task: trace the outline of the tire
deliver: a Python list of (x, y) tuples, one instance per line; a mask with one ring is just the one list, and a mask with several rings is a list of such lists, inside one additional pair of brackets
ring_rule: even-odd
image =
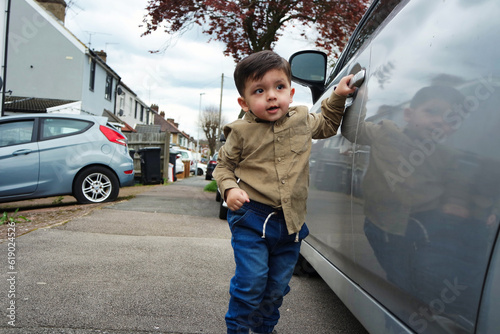
[(227, 219), (227, 216), (228, 208), (223, 206), (223, 201), (220, 201), (220, 207), (219, 214), (219, 218), (225, 220)]
[(116, 200), (119, 192), (119, 181), (113, 172), (104, 167), (95, 166), (87, 168), (80, 172), (75, 179), (73, 187), (73, 195), (79, 203), (85, 204), (92, 203), (99, 203)]
[(203, 170), (200, 168), (198, 168), (198, 172), (197, 175), (199, 176), (203, 176)]
[(316, 271), (306, 259), (300, 254), (297, 262), (294, 269), (294, 275), (302, 277), (314, 277), (319, 276), (319, 275)]

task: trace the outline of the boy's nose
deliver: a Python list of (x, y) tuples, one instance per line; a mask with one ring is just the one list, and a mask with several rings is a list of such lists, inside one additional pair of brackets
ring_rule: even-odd
[(276, 95), (274, 91), (268, 91), (267, 95), (267, 99), (270, 100), (274, 100), (276, 99)]

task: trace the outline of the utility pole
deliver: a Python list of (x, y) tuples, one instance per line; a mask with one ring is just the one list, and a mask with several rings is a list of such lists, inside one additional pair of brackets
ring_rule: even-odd
[(201, 114), (202, 96), (206, 93), (200, 93), (199, 106), (198, 125), (197, 146), (197, 150), (196, 150), (199, 155), (199, 159), (197, 156), (196, 165), (196, 170), (195, 175), (198, 175), (198, 162), (201, 157), (200, 138)]
[(10, 12), (11, 0), (0, 0), (0, 10), (3, 10), (3, 13), (0, 12), (0, 26), (2, 31), (0, 34), (0, 66), (1, 70), (0, 77), (0, 117), (4, 116), (5, 89), (6, 87), (7, 63), (7, 52), (9, 29)]
[(221, 80), (221, 84), (220, 103), (219, 110), (218, 133), (218, 137), (216, 142), (220, 144), (215, 145), (219, 148), (220, 146), (221, 128), (221, 116), (222, 108), (223, 92), (224, 74), (225, 73), (222, 73)]

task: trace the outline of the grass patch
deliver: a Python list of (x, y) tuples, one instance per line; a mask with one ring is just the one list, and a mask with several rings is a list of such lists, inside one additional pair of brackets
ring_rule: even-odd
[(216, 192), (217, 190), (217, 184), (215, 180), (212, 181), (204, 187), (204, 191), (211, 192)]
[(6, 213), (8, 212), (4, 212), (2, 216), (0, 216), (0, 225), (7, 224), (10, 226), (12, 226), (23, 221), (25, 222), (29, 222), (31, 221), (27, 218), (23, 216), (19, 215), (17, 215), (17, 213), (19, 209), (16, 209), (13, 215), (10, 216)]

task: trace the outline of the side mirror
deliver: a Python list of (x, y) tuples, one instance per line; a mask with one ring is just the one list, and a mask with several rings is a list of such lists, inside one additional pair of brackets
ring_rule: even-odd
[(313, 103), (319, 99), (325, 90), (325, 85), (327, 65), (327, 56), (324, 52), (309, 50), (311, 51), (302, 51), (295, 53), (290, 57), (289, 62), (291, 66), (292, 76), (292, 81), (310, 88), (312, 95)]

